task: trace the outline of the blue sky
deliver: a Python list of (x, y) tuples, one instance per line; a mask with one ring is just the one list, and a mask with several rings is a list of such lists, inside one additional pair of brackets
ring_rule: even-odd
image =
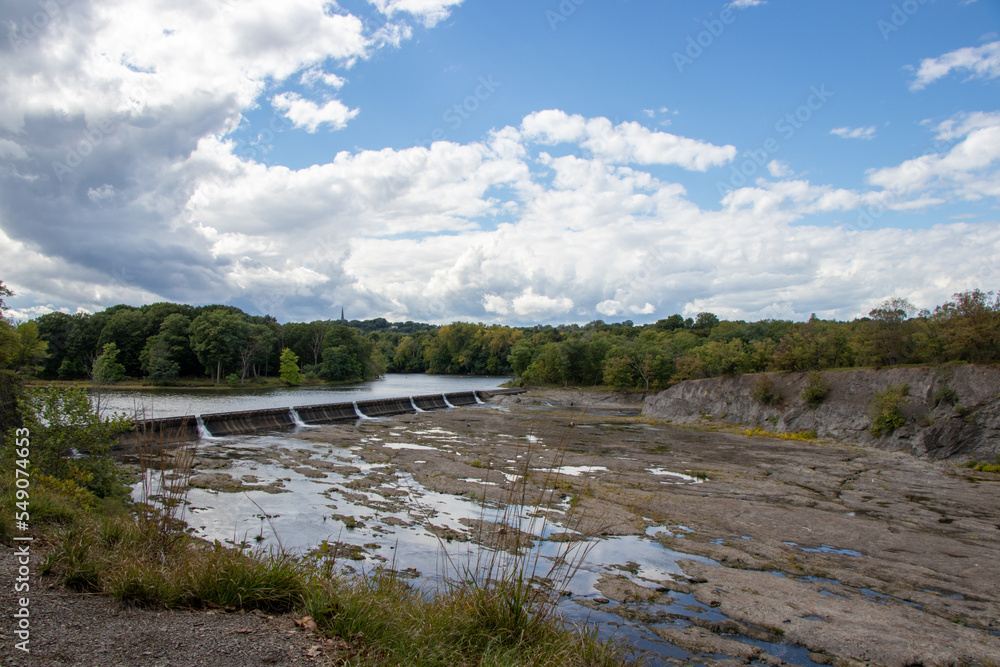
[(339, 316), (444, 322), (463, 320), (520, 324), (657, 319), (708, 310), (729, 318), (854, 318), (892, 296), (931, 308), (961, 289), (1000, 289), (1000, 2), (992, 0), (654, 2), (638, 0), (484, 1), (456, 0), (247, 1), (238, 5), (177, 1), (169, 9), (115, 0), (13, 1), (0, 10), (9, 39), (0, 41), (0, 245), (6, 260), (0, 278), (18, 294), (8, 301), (16, 318), (165, 300), (232, 304), (287, 321)]

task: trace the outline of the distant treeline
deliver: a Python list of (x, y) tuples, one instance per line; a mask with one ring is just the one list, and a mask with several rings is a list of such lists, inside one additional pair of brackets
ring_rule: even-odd
[(14, 327), (8, 323), (0, 330), (0, 364), (45, 379), (86, 379), (113, 362), (118, 377), (145, 378), (160, 383), (183, 377), (210, 377), (214, 381), (245, 381), (278, 375), (282, 351), (289, 348), (297, 357), (304, 377), (334, 382), (369, 379), (387, 372), (486, 375), (515, 375), (523, 383), (606, 385), (621, 388), (659, 389), (681, 380), (769, 370), (800, 370), (925, 363), (1000, 361), (1000, 296), (972, 289), (929, 311), (919, 311), (903, 299), (889, 299), (863, 318), (848, 322), (813, 319), (803, 323), (782, 320), (722, 321), (708, 311), (689, 319), (676, 314), (649, 325), (595, 321), (585, 325), (514, 327), (457, 322), (442, 326), (379, 319), (347, 322), (334, 320), (279, 324), (272, 316), (251, 316), (234, 307), (159, 303), (138, 307), (121, 305), (93, 314), (50, 313)]

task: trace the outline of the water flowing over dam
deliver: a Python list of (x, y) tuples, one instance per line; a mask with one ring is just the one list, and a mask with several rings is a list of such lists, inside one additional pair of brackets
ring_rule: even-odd
[(482, 391), (471, 391), (358, 401), (229, 412), (211, 413), (154, 419), (136, 420), (134, 429), (121, 433), (116, 449), (132, 449), (141, 441), (158, 444), (185, 442), (208, 438), (279, 431), (290, 431), (303, 426), (321, 425), (406, 414), (463, 407), (487, 403), (494, 396), (523, 393), (523, 389), (495, 389)]

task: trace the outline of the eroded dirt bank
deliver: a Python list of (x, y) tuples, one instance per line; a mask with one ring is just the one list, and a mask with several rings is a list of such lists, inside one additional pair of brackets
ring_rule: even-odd
[[(680, 423), (697, 423), (706, 418), (759, 426), (777, 432), (814, 431), (820, 435), (850, 440), (885, 449), (903, 449), (920, 456), (939, 458), (958, 456), (989, 459), (1000, 453), (1000, 365), (963, 364), (938, 366), (824, 371), (818, 375), (827, 391), (818, 404), (810, 406), (802, 395), (812, 381), (806, 372), (748, 374), (686, 381), (646, 398), (642, 413), (650, 417)], [(892, 386), (906, 387), (907, 395), (901, 409), (903, 423), (891, 433), (877, 437), (870, 433), (871, 421), (869, 412), (876, 395)], [(763, 380), (771, 383), (774, 400), (768, 405), (754, 398), (755, 387)]]
[[(780, 662), (766, 655), (759, 642), (793, 642), (807, 648), (814, 663), (906, 665), (919, 664), (1000, 664), (1000, 586), (1000, 475), (974, 472), (947, 462), (922, 460), (907, 454), (827, 441), (795, 441), (701, 428), (694, 429), (632, 416), (610, 416), (580, 408), (612, 404), (592, 395), (575, 400), (560, 393), (506, 398), (503, 409), (485, 407), (443, 411), (301, 432), (298, 437), (319, 442), (356, 446), (363, 459), (409, 473), (425, 487), (439, 492), (504, 500), (517, 477), (528, 471), (527, 497), (536, 497), (544, 484), (556, 490), (550, 504), (569, 509), (565, 516), (552, 512), (549, 518), (584, 534), (650, 536), (666, 548), (711, 559), (714, 563), (683, 560), (683, 577), (642, 577), (642, 563), (625, 561), (607, 569), (598, 586), (604, 597), (578, 599), (579, 604), (645, 621), (660, 636), (712, 663), (725, 654), (726, 660)], [(690, 597), (720, 614), (671, 614), (668, 605)], [(404, 440), (421, 448), (392, 447)]]

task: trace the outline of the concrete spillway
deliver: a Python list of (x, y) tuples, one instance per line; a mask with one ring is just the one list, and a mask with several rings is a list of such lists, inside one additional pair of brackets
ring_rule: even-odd
[(148, 445), (157, 445), (163, 443), (171, 443), (195, 441), (200, 438), (198, 420), (197, 416), (193, 415), (186, 416), (143, 420), (137, 421), (135, 426), (132, 430), (120, 434), (118, 447), (132, 448), (136, 447), (140, 441)]
[(195, 441), (202, 438), (201, 428), (206, 436), (217, 437), (279, 431), (292, 431), (302, 424), (309, 425), (331, 424), (356, 421), (361, 417), (374, 418), (475, 405), (494, 396), (522, 393), (522, 389), (499, 389), (477, 392), (473, 391), (360, 401), (259, 410), (217, 413), (137, 421), (134, 429), (120, 434), (117, 449), (134, 449), (140, 444), (160, 444)]
[(289, 408), (278, 408), (273, 409), (207, 414), (201, 415), (204, 424), (213, 437), (242, 434), (248, 434), (267, 431), (282, 431), (293, 430), (295, 426), (294, 419)]
[(342, 422), (352, 422), (358, 419), (353, 403), (335, 403), (330, 404), (303, 406), (296, 406), (294, 409), (304, 423), (309, 425), (328, 424)]
[(467, 392), (451, 393), (446, 395), (447, 400), (452, 406), (457, 407), (472, 405), (477, 404), (476, 396), (474, 391)]
[(432, 395), (424, 395), (413, 397), (413, 401), (416, 406), (422, 410), (426, 411), (444, 409), (448, 407), (442, 394), (436, 394)]
[(408, 396), (404, 398), (380, 399), (356, 402), (357, 407), (365, 416), (372, 417), (382, 417), (415, 412)]

